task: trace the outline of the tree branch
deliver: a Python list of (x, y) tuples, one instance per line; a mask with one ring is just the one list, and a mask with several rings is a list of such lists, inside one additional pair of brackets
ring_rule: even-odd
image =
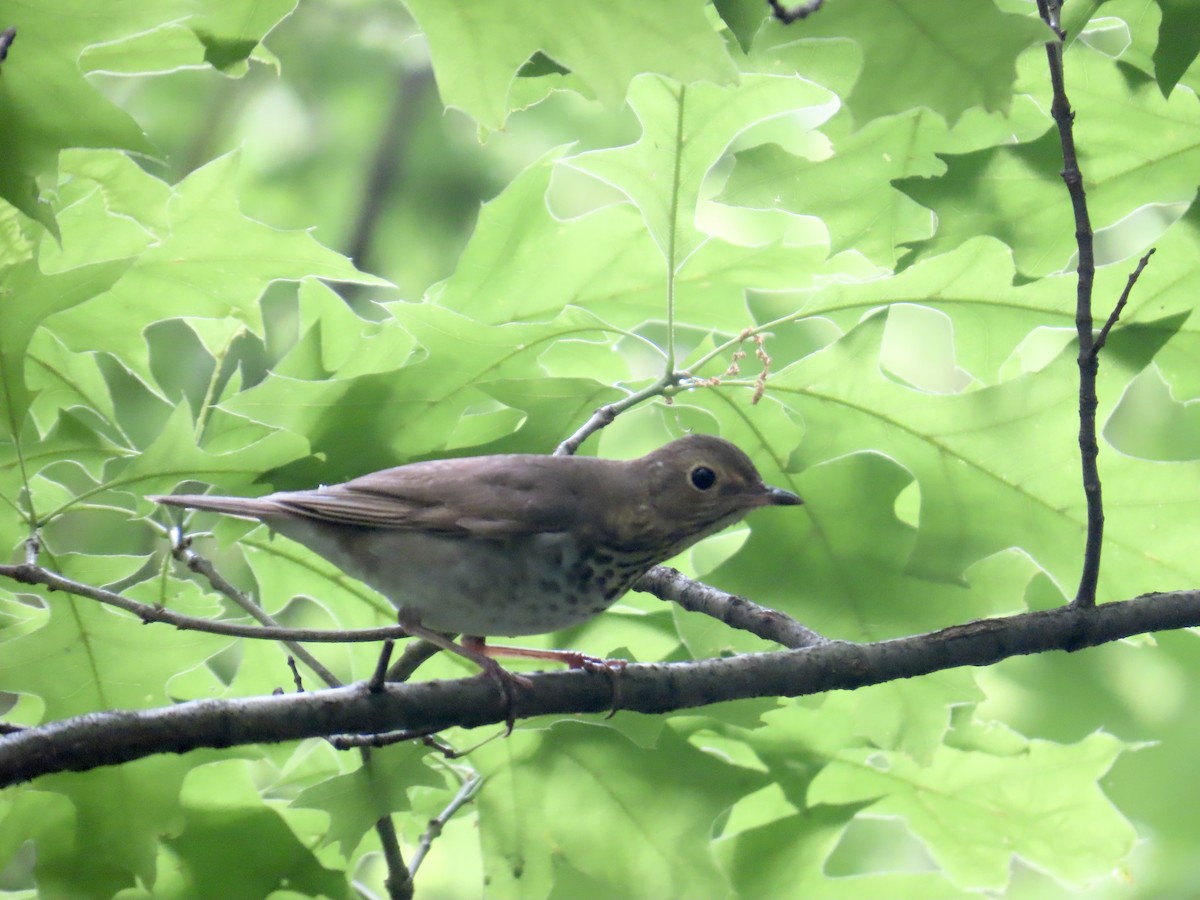
[(178, 613), (161, 606), (145, 604), (106, 590), (69, 579), (34, 564), (26, 563), (18, 565), (0, 565), (0, 575), (24, 584), (45, 586), (54, 591), (62, 591), (120, 608), (135, 615), (145, 623), (155, 622), (169, 624), (181, 629), (244, 638), (313, 643), (346, 643), (369, 642), (410, 637), (400, 625), (366, 629), (330, 630), (285, 628), (276, 626), (246, 625), (224, 621), (203, 619)]
[[(333, 735), (488, 725), (530, 716), (608, 712), (612, 687), (606, 676), (581, 670), (530, 675), (532, 687), (518, 692), (510, 706), (493, 679), (485, 677), (391, 685), (373, 693), (363, 684), (306, 693), (231, 700), (198, 700), (157, 709), (96, 712), (0, 737), (0, 787), (61, 771), (82, 771), (162, 753)], [(1058, 650), (1074, 651), (1144, 633), (1200, 626), (1200, 590), (1146, 595), (1089, 608), (1075, 605), (973, 622), (926, 634), (866, 644), (832, 641), (801, 649), (674, 664), (630, 664), (622, 674), (622, 709), (646, 713), (662, 713), (736, 699), (809, 695), (832, 690), (849, 690), (961, 666), (989, 665), (1008, 657)]]
[(1073, 128), (1074, 115), (1065, 91), (1063, 59), (1063, 35), (1058, 16), (1060, 4), (1054, 0), (1038, 0), (1040, 16), (1055, 33), (1056, 39), (1046, 42), (1045, 47), (1052, 87), (1051, 115), (1058, 128), (1064, 163), (1061, 175), (1069, 193), (1074, 216), (1078, 251), (1076, 317), (1080, 379), (1079, 392), (1079, 428), (1078, 441), (1081, 457), (1082, 478), (1087, 508), (1087, 528), (1081, 577), (1073, 604), (1080, 607), (1095, 606), (1103, 541), (1104, 519), (1101, 483), (1097, 463), (1099, 450), (1096, 427), (1098, 356), (1095, 349), (1092, 297), (1095, 272), (1094, 237), (1074, 141)]
[(613, 422), (618, 415), (652, 397), (662, 395), (679, 384), (689, 376), (684, 373), (671, 370), (646, 388), (631, 394), (614, 403), (599, 407), (587, 421), (573, 434), (557, 446), (553, 456), (573, 455), (588, 437)]
[(1157, 251), (1152, 247), (1140, 260), (1134, 271), (1129, 275), (1126, 285), (1108, 319), (1100, 331), (1095, 341), (1092, 349), (1093, 355), (1097, 354), (1107, 342), (1108, 335), (1119, 319), (1121, 313), (1126, 305), (1132, 289), (1136, 283), (1149, 261), (1151, 256)]
[(445, 826), (461, 807), (473, 800), (483, 782), (482, 777), (476, 774), (469, 777), (445, 809), (431, 821), (422, 836), (412, 858), (410, 869), (414, 877), (434, 841), (442, 832)]
[(665, 601), (677, 603), (685, 609), (711, 616), (732, 627), (752, 633), (764, 639), (795, 649), (812, 646), (827, 642), (825, 638), (781, 612), (755, 603), (741, 596), (729, 594), (687, 577), (675, 569), (663, 566), (655, 566), (634, 584), (634, 590), (649, 593)]

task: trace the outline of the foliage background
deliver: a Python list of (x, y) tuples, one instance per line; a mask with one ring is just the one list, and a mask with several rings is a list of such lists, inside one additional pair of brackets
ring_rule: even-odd
[[(786, 29), (749, 0), (532, 4), (354, 1), (120, 3), (5, 1), (0, 21), (19, 30), (0, 75), (0, 542), (16, 559), (33, 522), (44, 527), (45, 562), (73, 577), (201, 616), (235, 614), (172, 566), (146, 495), (193, 481), (233, 492), (312, 485), (423, 457), (551, 449), (595, 408), (661, 376), (667, 353), (699, 377), (722, 376), (743, 328), (763, 326), (773, 364), (764, 401), (753, 406), (754, 353), (727, 383), (640, 406), (584, 450), (632, 457), (689, 427), (726, 435), (754, 454), (769, 481), (798, 489), (809, 505), (698, 546), (680, 565), (841, 639), (873, 640), (1064, 600), (1078, 575), (1083, 517), (1075, 457), (1074, 240), (1033, 4), (918, 0), (871, 6), (839, 2)], [(53, 897), (340, 896), (381, 887), (373, 818), (394, 810), (406, 852), (472, 772), (486, 777), (477, 799), (451, 821), (417, 878), (423, 896), (467, 896), (1060, 897), (1065, 884), (1097, 898), (1194, 894), (1196, 700), (1194, 635), (1179, 633), (800, 701), (744, 703), (669, 717), (533, 722), (453, 763), (420, 746), (378, 752), (370, 771), (321, 742), (196, 753), (44, 780), (0, 794), (0, 886), (8, 895)], [(1100, 253), (1097, 314), (1102, 320), (1141, 251), (1159, 248), (1103, 356), (1100, 389), (1108, 531), (1101, 599), (1200, 585), (1190, 529), (1200, 484), (1196, 329), (1189, 317), (1200, 282), (1196, 6), (1183, 0), (1067, 4), (1067, 81)], [(31, 724), (102, 709), (265, 693), (290, 683), (281, 648), (141, 625), (86, 600), (0, 586), (0, 679), (10, 723)], [(286, 624), (356, 628), (388, 621), (386, 603), (285, 543), (236, 522), (195, 519), (216, 536), (200, 546)], [(764, 649), (758, 640), (636, 595), (596, 622), (546, 642), (639, 659), (676, 659)], [(346, 681), (370, 674), (374, 650), (323, 648), (320, 658)], [(453, 661), (435, 660), (430, 676), (469, 674)]]

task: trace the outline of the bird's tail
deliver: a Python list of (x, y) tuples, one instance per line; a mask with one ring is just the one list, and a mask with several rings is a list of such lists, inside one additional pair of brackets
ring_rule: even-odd
[(260, 498), (247, 498), (227, 496), (201, 495), (171, 495), (169, 496), (151, 496), (146, 499), (162, 504), (194, 509), (209, 510), (235, 516), (256, 519), (268, 519), (288, 514), (286, 510), (278, 503), (268, 497)]

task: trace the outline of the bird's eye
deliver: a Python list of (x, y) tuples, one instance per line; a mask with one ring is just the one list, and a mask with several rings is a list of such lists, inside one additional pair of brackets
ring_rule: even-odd
[(706, 491), (712, 487), (715, 483), (717, 478), (716, 474), (712, 469), (705, 466), (697, 466), (690, 471), (690, 478), (691, 484), (697, 489), (701, 491)]

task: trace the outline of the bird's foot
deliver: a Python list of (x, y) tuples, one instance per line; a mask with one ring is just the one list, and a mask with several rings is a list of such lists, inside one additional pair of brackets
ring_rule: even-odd
[(492, 658), (488, 657), (487, 662), (491, 664), (484, 667), (483, 676), (494, 680), (500, 688), (503, 698), (506, 728), (505, 738), (511, 734), (515, 725), (515, 704), (519, 690), (529, 690), (533, 688), (533, 681), (519, 674), (514, 673), (504, 668)]
[(609, 719), (613, 718), (621, 707), (623, 698), (622, 687), (622, 677), (628, 662), (623, 659), (608, 659), (585, 656), (579, 653), (580, 659), (579, 665), (571, 665), (571, 668), (581, 668), (590, 673), (602, 672), (610, 681), (612, 699), (609, 714), (604, 718)]
[[(464, 636), (462, 640), (465, 646), (489, 659), (493, 664), (495, 656), (509, 656), (517, 658), (545, 659), (562, 663), (573, 669), (579, 669), (592, 673), (602, 673), (609, 678), (612, 688), (612, 703), (608, 718), (612, 718), (621, 707), (622, 694), (621, 687), (621, 675), (628, 664), (626, 660), (593, 657), (576, 651), (504, 646), (490, 646), (485, 644), (484, 639)], [(503, 669), (496, 663), (496, 668), (507, 675), (520, 678)], [(519, 679), (527, 683), (528, 679)]]

